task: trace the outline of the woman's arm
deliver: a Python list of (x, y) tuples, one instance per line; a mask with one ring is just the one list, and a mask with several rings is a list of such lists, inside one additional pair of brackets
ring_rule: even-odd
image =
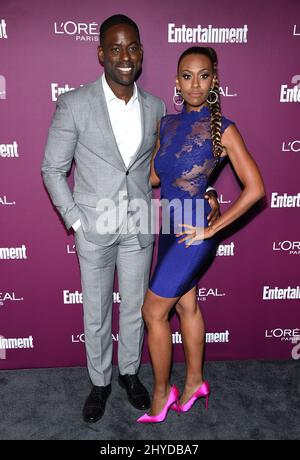
[(154, 166), (154, 159), (160, 147), (160, 123), (158, 123), (157, 131), (157, 135), (156, 144), (152, 154), (151, 161), (150, 180), (152, 187), (158, 187), (160, 184), (160, 179), (158, 175), (156, 174)]
[(265, 190), (262, 178), (258, 168), (254, 160), (248, 151), (243, 139), (236, 126), (230, 125), (225, 131), (222, 136), (221, 142), (226, 148), (227, 153), (235, 171), (244, 187), (239, 197), (222, 215), (214, 224), (210, 227), (214, 234), (230, 224), (247, 211), (255, 203), (265, 195)]
[(221, 140), (222, 144), (226, 149), (227, 153), (236, 173), (244, 187), (238, 199), (222, 214), (220, 218), (214, 221), (211, 226), (200, 228), (185, 224), (181, 225), (185, 230), (176, 235), (179, 239), (178, 243), (186, 242), (186, 247), (191, 246), (195, 241), (209, 238), (213, 236), (222, 229), (230, 224), (237, 219), (248, 210), (251, 206), (265, 195), (265, 191), (262, 178), (258, 168), (254, 160), (248, 151), (242, 137), (237, 129), (234, 125), (230, 125), (223, 134)]

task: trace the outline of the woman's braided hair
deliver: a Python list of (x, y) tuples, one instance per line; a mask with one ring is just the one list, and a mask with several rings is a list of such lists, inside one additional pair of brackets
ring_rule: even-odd
[(215, 157), (220, 157), (221, 153), (223, 152), (224, 148), (221, 143), (221, 120), (222, 118), (220, 102), (219, 81), (217, 68), (218, 60), (216, 52), (212, 47), (206, 47), (195, 46), (189, 48), (181, 54), (178, 63), (178, 69), (182, 59), (188, 55), (195, 54), (199, 54), (207, 56), (211, 60), (214, 76), (214, 84), (211, 89), (216, 93), (218, 97), (215, 103), (210, 104), (211, 113), (210, 124), (211, 136), (213, 151)]

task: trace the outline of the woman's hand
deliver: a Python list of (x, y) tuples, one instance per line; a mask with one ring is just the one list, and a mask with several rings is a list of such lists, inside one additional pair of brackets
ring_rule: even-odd
[(178, 226), (182, 227), (185, 229), (181, 232), (176, 234), (176, 237), (180, 238), (182, 238), (178, 240), (179, 245), (180, 244), (186, 241), (185, 246), (188, 247), (194, 244), (195, 242), (200, 241), (207, 239), (208, 239), (214, 236), (216, 232), (215, 231), (212, 227), (198, 227), (182, 223), (184, 224), (178, 224)]
[(213, 224), (220, 216), (220, 206), (217, 198), (216, 191), (212, 190), (208, 190), (205, 195), (205, 199), (207, 199), (209, 204), (211, 208), (211, 211), (207, 217), (208, 223), (209, 226), (213, 225)]

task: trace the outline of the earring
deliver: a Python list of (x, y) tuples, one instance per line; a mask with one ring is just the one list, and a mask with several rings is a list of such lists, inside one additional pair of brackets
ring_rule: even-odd
[[(183, 99), (181, 94), (181, 90), (177, 90), (174, 95), (173, 97), (173, 101), (174, 105), (179, 106), (183, 105), (184, 101), (184, 99)], [(176, 99), (177, 98), (179, 99)]]
[[(219, 96), (218, 96), (217, 92), (211, 89), (210, 90), (208, 94), (207, 101), (210, 104), (215, 104), (218, 100)], [(212, 99), (213, 98), (215, 99)]]

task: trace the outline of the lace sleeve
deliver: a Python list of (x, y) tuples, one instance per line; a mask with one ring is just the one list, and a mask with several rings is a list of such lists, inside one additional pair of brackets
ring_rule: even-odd
[(229, 119), (224, 116), (222, 116), (222, 120), (221, 133), (223, 134), (227, 127), (233, 124), (235, 124), (235, 122)]

